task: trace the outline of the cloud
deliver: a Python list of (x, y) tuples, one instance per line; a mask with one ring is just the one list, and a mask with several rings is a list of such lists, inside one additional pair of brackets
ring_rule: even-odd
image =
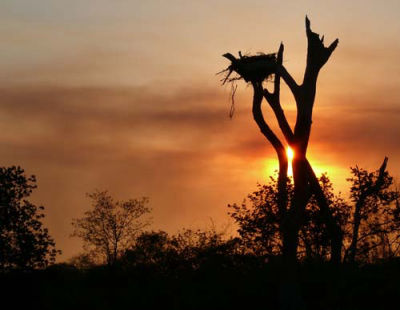
[(366, 158), (380, 158), (386, 155), (397, 160), (400, 154), (400, 140), (398, 139), (400, 132), (400, 108), (397, 103), (397, 98), (389, 94), (384, 99), (379, 95), (369, 94), (369, 99), (361, 98), (357, 99), (353, 98), (341, 98), (337, 100), (340, 104), (316, 111), (314, 118), (312, 142), (319, 144), (324, 146), (326, 150), (335, 153), (339, 161), (348, 162), (350, 158), (354, 164), (359, 160), (363, 161)]

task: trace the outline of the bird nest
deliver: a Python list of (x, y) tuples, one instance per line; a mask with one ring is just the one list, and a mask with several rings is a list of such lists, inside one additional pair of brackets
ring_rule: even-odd
[[(225, 74), (225, 77), (221, 80), (223, 85), (227, 83), (231, 83), (231, 106), (229, 116), (232, 118), (234, 111), (234, 97), (238, 86), (234, 83), (238, 80), (245, 80), (246, 82), (259, 83), (269, 79), (271, 75), (275, 73), (276, 69), (276, 63), (277, 59), (275, 53), (267, 54), (262, 53), (255, 55), (242, 55), (239, 50), (239, 59), (229, 53), (224, 54), (223, 56), (231, 61), (231, 64), (225, 69), (217, 74)], [(234, 71), (237, 75), (231, 78), (231, 75)]]
[[(229, 53), (224, 54), (223, 56), (231, 61), (231, 65), (219, 73), (226, 73), (226, 76), (221, 80), (223, 84), (234, 81), (238, 80), (243, 79), (247, 82), (262, 82), (268, 79), (271, 75), (275, 73), (276, 67), (276, 53), (269, 54), (265, 54), (261, 53), (256, 55), (243, 55), (239, 51), (239, 59)], [(230, 77), (233, 72), (237, 73), (237, 77)]]

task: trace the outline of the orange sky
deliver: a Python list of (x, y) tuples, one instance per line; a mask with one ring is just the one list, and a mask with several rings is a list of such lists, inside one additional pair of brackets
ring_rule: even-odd
[[(285, 45), (284, 64), (297, 80), (301, 80), (305, 64), (306, 42), (303, 17), (308, 13), (313, 31), (324, 34), (327, 42), (339, 37), (339, 45), (320, 75), (318, 86), (309, 157), (318, 172), (328, 171), (337, 189), (344, 191), (348, 167), (355, 164), (370, 169), (377, 169), (385, 155), (389, 156), (389, 169), (396, 177), (400, 177), (400, 61), (400, 3), (396, 1), (311, 1), (130, 1), (126, 0), (56, 1), (3, 0), (0, 4), (0, 96), (0, 165), (20, 165), (30, 174), (37, 174), (38, 186), (33, 200), (46, 206), (46, 224), (66, 259), (80, 251), (80, 241), (70, 238), (72, 217), (79, 217), (90, 204), (84, 194), (95, 189), (108, 189), (117, 198), (123, 199), (140, 196), (149, 196), (153, 210), (153, 228), (171, 231), (184, 227), (208, 227), (212, 218), (219, 228), (229, 223), (226, 204), (239, 202), (275, 169), (274, 152), (264, 140), (252, 119), (250, 108), (251, 90), (240, 82), (236, 98), (236, 110), (233, 120), (229, 119), (229, 88), (221, 87), (216, 73), (228, 65), (221, 55), (226, 52), (236, 53), (275, 52), (282, 40)], [(282, 101), (291, 120), (295, 112), (292, 98), (287, 89), (283, 88)], [(276, 128), (272, 115), (266, 111), (270, 123)]]

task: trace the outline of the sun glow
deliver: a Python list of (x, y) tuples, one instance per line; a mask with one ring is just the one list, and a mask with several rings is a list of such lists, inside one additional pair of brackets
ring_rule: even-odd
[[(307, 157), (308, 160), (317, 177), (320, 177), (322, 173), (327, 173), (331, 180), (334, 184), (337, 191), (347, 192), (348, 188), (348, 185), (345, 180), (349, 177), (349, 173), (347, 168), (334, 163), (334, 159), (329, 157), (321, 151), (318, 153), (314, 153), (310, 152)], [(279, 167), (279, 162), (277, 158), (273, 156), (267, 158), (263, 158), (262, 161), (263, 168), (262, 169), (262, 176), (263, 180), (268, 180), (270, 176), (277, 176), (278, 171)], [(295, 153), (292, 149), (285, 149), (288, 160), (288, 176), (293, 177), (292, 163)], [(325, 162), (320, 159), (326, 157)], [(255, 171), (256, 176), (258, 171)]]
[(294, 157), (294, 151), (288, 146), (286, 150), (288, 161), (288, 176), (293, 176), (292, 162)]

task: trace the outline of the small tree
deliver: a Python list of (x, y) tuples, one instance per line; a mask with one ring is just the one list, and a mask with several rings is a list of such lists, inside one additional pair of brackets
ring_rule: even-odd
[(140, 199), (131, 199), (127, 201), (114, 201), (107, 191), (96, 191), (87, 195), (92, 201), (92, 205), (93, 209), (85, 212), (83, 217), (78, 219), (74, 219), (72, 223), (74, 230), (72, 235), (82, 239), (84, 243), (84, 247), (88, 252), (105, 261), (110, 266), (114, 265), (119, 255), (134, 244), (135, 236), (137, 236), (145, 226), (149, 225), (149, 219), (141, 220), (142, 216), (150, 212), (150, 208), (146, 206), (148, 202), (148, 198), (144, 197)]
[(348, 179), (352, 184), (350, 191), (350, 197), (353, 203), (351, 224), (347, 229), (349, 247), (345, 250), (345, 260), (351, 263), (365, 261), (370, 261), (377, 258), (387, 258), (398, 254), (400, 243), (400, 217), (399, 192), (393, 185), (393, 179), (386, 170), (388, 158), (385, 158), (379, 170), (374, 172), (370, 172), (357, 166), (351, 169), (352, 177)]
[[(282, 220), (282, 215), (279, 208), (279, 197), (278, 182), (276, 178), (270, 176), (270, 180), (266, 185), (257, 184), (257, 190), (247, 196), (240, 205), (235, 203), (227, 206), (230, 208), (229, 214), (234, 220), (238, 226), (238, 232), (241, 238), (242, 244), (246, 253), (258, 256), (282, 255), (282, 236), (280, 224)], [(287, 189), (288, 197), (293, 196), (293, 185), (288, 178)]]
[(37, 186), (36, 179), (34, 175), (27, 177), (21, 167), (13, 166), (9, 167), (0, 167), (0, 269), (22, 269), (43, 268), (55, 261), (55, 256), (61, 252), (55, 249), (55, 242), (50, 236), (47, 229), (43, 227), (42, 220), (44, 217), (43, 211), (44, 207), (35, 205), (26, 199)]

